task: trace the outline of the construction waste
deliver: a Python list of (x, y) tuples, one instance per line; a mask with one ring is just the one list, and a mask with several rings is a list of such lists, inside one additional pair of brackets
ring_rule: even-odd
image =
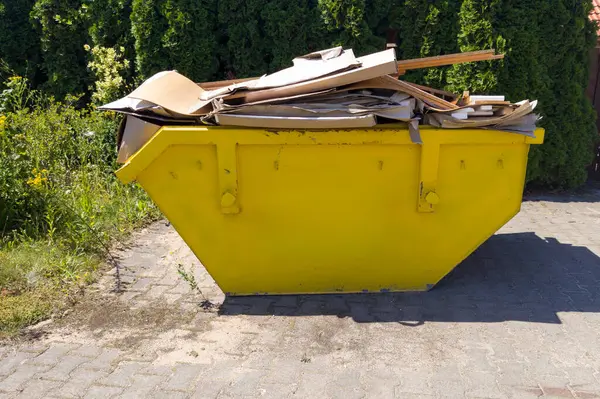
[(448, 92), (414, 84), (397, 78), (408, 70), (460, 63), (498, 59), (504, 57), (489, 50), (410, 60), (396, 61), (394, 48), (357, 58), (351, 49), (338, 47), (308, 54), (294, 59), (291, 67), (257, 78), (201, 83), (195, 83), (175, 71), (164, 71), (153, 76), (125, 97), (99, 108), (127, 115), (119, 131), (119, 162), (123, 162), (134, 153), (164, 125), (214, 125), (277, 129), (330, 129), (365, 128), (381, 124), (402, 122), (408, 124), (413, 142), (421, 142), (417, 126), (424, 124), (442, 128), (482, 128), (502, 130), (532, 136), (539, 116), (532, 113), (538, 102), (526, 100), (516, 103), (507, 102), (503, 96), (476, 96), (466, 92), (459, 96)]

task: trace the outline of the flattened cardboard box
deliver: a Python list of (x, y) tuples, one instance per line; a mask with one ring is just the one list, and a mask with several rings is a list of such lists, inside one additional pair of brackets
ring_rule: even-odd
[[(225, 100), (241, 99), (242, 102), (247, 103), (298, 95), (344, 86), (385, 75), (397, 73), (395, 53), (394, 48), (384, 51), (357, 58), (361, 65), (360, 67), (342, 72), (303, 82), (286, 86), (263, 90), (256, 90), (240, 91), (225, 97)], [(206, 92), (203, 99), (211, 96), (210, 92)]]
[(120, 134), (119, 145), (117, 160), (118, 163), (124, 163), (148, 141), (152, 138), (161, 127), (157, 125), (144, 121), (128, 114), (125, 118), (122, 134)]
[[(212, 110), (209, 101), (200, 101), (199, 98), (205, 91), (195, 83), (184, 76), (174, 71), (165, 71), (156, 74), (144, 82), (135, 90), (125, 97), (114, 102), (98, 107), (102, 110), (110, 110), (118, 112), (129, 111), (137, 111), (142, 109), (154, 112), (162, 116), (169, 115), (175, 118), (182, 118), (197, 117), (206, 114)], [(142, 107), (137, 109), (134, 107)]]
[(216, 114), (216, 119), (219, 124), (223, 126), (237, 126), (263, 128), (292, 129), (296, 129), (300, 128), (307, 129), (333, 129), (356, 128), (373, 127), (376, 123), (376, 118), (373, 114), (347, 117), (291, 117), (252, 115), (220, 114)]

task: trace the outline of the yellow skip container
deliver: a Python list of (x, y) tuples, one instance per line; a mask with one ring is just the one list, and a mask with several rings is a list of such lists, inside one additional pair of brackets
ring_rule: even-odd
[(422, 144), (413, 144), (406, 126), (333, 131), (273, 130), (195, 126), (191, 127), (164, 127), (116, 172), (124, 183), (138, 180), (226, 294), (233, 295), (400, 291), (428, 290), (517, 213), (521, 205), (529, 145), (543, 143), (544, 131), (538, 128), (535, 138), (493, 130), (456, 130), (421, 127)]

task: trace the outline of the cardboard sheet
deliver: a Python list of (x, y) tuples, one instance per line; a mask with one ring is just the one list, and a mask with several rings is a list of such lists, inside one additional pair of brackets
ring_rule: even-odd
[(209, 102), (203, 101), (199, 101), (199, 97), (205, 91), (192, 81), (180, 74), (174, 71), (165, 71), (157, 74), (147, 80), (135, 90), (127, 96), (112, 103), (99, 107), (99, 109), (107, 109), (119, 112), (122, 111), (136, 111), (130, 107), (136, 104), (135, 100), (140, 100), (147, 109), (152, 104), (172, 115), (184, 117), (189, 116), (198, 116), (208, 113), (212, 108)]
[(377, 116), (403, 121), (408, 121), (413, 117), (414, 99), (406, 100), (402, 105), (383, 105), (376, 107), (346, 106), (337, 106), (329, 104), (315, 104), (311, 103), (301, 104), (261, 105), (256, 105), (239, 108), (227, 112), (227, 114), (240, 115), (266, 116), (289, 117), (348, 117), (373, 114)]
[(368, 89), (383, 89), (396, 90), (410, 95), (428, 104), (443, 110), (453, 110), (458, 108), (458, 106), (432, 94), (424, 91), (409, 83), (389, 76), (385, 75), (384, 76), (380, 76), (351, 85), (345, 89), (351, 90)]
[[(126, 120), (119, 129), (120, 140), (119, 161), (127, 159), (145, 143), (161, 126), (199, 124), (255, 127), (285, 129), (327, 129), (368, 127), (391, 120), (409, 122), (414, 143), (419, 141), (418, 124), (420, 120), (441, 128), (487, 128), (502, 129), (527, 134), (533, 130), (538, 117), (532, 113), (537, 103), (526, 101), (513, 105), (501, 96), (470, 96), (466, 91), (461, 99), (446, 101), (444, 97), (457, 98), (452, 94), (396, 79), (397, 67), (394, 48), (361, 57), (355, 57), (352, 50), (336, 47), (293, 58), (292, 67), (258, 78), (211, 82), (197, 84), (174, 71), (165, 71), (152, 76), (129, 95), (99, 108), (127, 114)], [(418, 64), (439, 60), (415, 60)]]
[(336, 73), (360, 67), (361, 63), (354, 55), (353, 50), (343, 50), (341, 46), (329, 49), (315, 52), (293, 59), (293, 66), (256, 79), (237, 82), (202, 93), (200, 97), (201, 100), (208, 100), (225, 97), (237, 91), (258, 90), (288, 86), (312, 80)]
[(117, 162), (124, 163), (148, 141), (152, 138), (161, 127), (161, 126), (147, 122), (133, 116), (128, 115), (126, 117), (124, 129), (120, 140), (118, 153)]
[(376, 120), (375, 116), (371, 114), (367, 115), (346, 117), (290, 117), (246, 115), (224, 114), (216, 114), (217, 124), (225, 126), (236, 126), (266, 128), (293, 129), (332, 129), (372, 127), (376, 124)]
[(352, 49), (344, 50), (340, 47), (313, 53), (293, 59), (293, 66), (271, 74), (261, 77), (250, 89), (256, 90), (286, 86), (315, 79), (335, 73), (351, 69), (357, 68), (362, 64), (355, 57)]
[(260, 101), (282, 97), (286, 97), (330, 89), (351, 84), (365, 80), (385, 75), (396, 73), (396, 62), (394, 49), (390, 49), (384, 51), (357, 58), (361, 65), (360, 67), (343, 72), (291, 85), (271, 89), (246, 91), (236, 93), (225, 99), (227, 101), (232, 99), (241, 98), (244, 103)]

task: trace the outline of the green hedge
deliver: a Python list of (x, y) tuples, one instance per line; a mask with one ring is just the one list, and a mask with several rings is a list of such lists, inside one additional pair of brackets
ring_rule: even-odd
[(38, 31), (41, 50), (41, 57), (42, 61), (40, 68), (46, 75), (46, 81), (44, 87), (52, 94), (61, 99), (70, 94), (75, 95), (83, 94), (87, 89), (90, 82), (90, 77), (86, 68), (85, 51), (83, 46), (89, 41), (87, 28), (89, 21), (80, 0), (37, 0), (33, 6), (30, 14), (31, 20)]
[[(409, 72), (404, 79), (458, 92), (499, 93), (514, 101), (526, 98), (540, 100), (539, 112), (543, 115), (542, 125), (547, 129), (547, 143), (532, 150), (528, 179), (535, 184), (559, 187), (574, 187), (582, 184), (586, 177), (585, 167), (592, 158), (592, 143), (597, 137), (594, 112), (585, 96), (589, 52), (595, 44), (595, 26), (586, 18), (592, 5), (589, 0), (329, 0), (105, 0), (0, 0), (0, 57), (20, 73), (38, 73), (37, 81), (60, 98), (69, 93), (85, 91), (91, 83), (83, 44), (124, 47), (135, 71), (127, 71), (128, 77), (136, 76), (136, 83), (160, 70), (176, 69), (198, 81), (255, 76), (287, 66), (296, 55), (338, 44), (354, 48), (358, 55), (383, 49), (387, 37), (395, 33), (398, 58), (412, 58), (491, 48), (507, 53), (504, 61), (484, 62)], [(14, 50), (24, 48), (25, 53)]]
[[(30, 80), (35, 80), (35, 76), (39, 72), (40, 62), (40, 44), (39, 37), (33, 26), (29, 22), (29, 14), (34, 4), (35, 0), (0, 0), (0, 58), (6, 65), (17, 73), (23, 76), (27, 76)], [(9, 72), (0, 69), (0, 77), (4, 79), (10, 76)]]

